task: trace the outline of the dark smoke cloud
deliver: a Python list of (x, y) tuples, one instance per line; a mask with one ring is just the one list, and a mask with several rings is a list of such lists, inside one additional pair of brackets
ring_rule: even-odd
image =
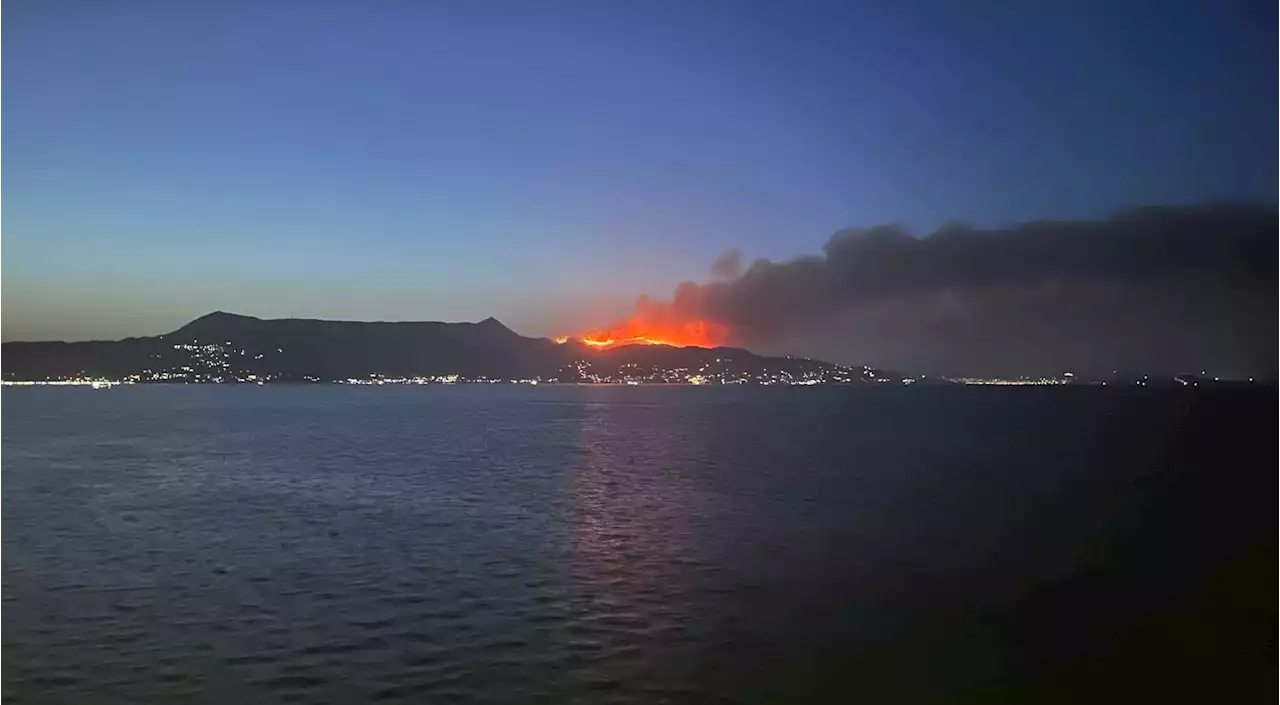
[(893, 225), (838, 231), (818, 255), (782, 262), (757, 260), (739, 277), (724, 277), (741, 262), (735, 250), (716, 261), (715, 274), (728, 280), (682, 289), (681, 308), (731, 326), (735, 343), (757, 345), (787, 341), (844, 361), (955, 372), (998, 373), (1073, 368), (1143, 367), (1152, 371), (1185, 371), (1214, 363), (1224, 370), (1274, 375), (1276, 354), (1277, 215), (1265, 207), (1211, 206), (1142, 208), (1099, 221), (1027, 223), (1006, 228), (979, 229), (956, 223), (920, 239)]
[(742, 273), (742, 261), (740, 249), (734, 248), (723, 253), (714, 260), (711, 266), (711, 273), (716, 279), (725, 280), (733, 280), (739, 278)]

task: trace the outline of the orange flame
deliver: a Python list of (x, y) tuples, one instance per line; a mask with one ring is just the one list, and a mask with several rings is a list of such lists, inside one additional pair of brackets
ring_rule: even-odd
[(605, 328), (589, 331), (575, 335), (556, 338), (556, 342), (565, 342), (571, 337), (589, 346), (601, 349), (625, 345), (650, 344), (681, 346), (715, 347), (724, 343), (729, 333), (728, 327), (699, 315), (701, 290), (696, 284), (686, 283), (678, 287), (671, 302), (656, 302), (644, 295), (637, 299), (634, 313), (624, 320)]

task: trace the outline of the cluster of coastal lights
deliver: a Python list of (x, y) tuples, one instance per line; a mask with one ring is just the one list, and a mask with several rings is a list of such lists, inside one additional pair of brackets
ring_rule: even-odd
[(336, 384), (342, 384), (362, 386), (403, 385), (421, 385), (442, 384), (446, 385), (463, 384), (513, 384), (534, 385), (553, 382), (539, 378), (507, 379), (482, 377), (470, 378), (454, 375), (443, 375), (426, 377), (393, 377), (373, 376), (366, 378), (348, 378), (344, 380), (338, 380)]
[(1041, 386), (1069, 384), (1072, 380), (1068, 378), (1049, 378), (948, 378), (952, 382), (966, 385), (989, 386), (1022, 386), (1037, 385)]
[[(590, 369), (590, 365), (580, 363), (568, 366), (569, 377), (506, 379), (481, 377), (471, 378), (455, 375), (400, 377), (370, 376), (366, 378), (348, 378), (331, 381), (336, 384), (359, 385), (547, 384), (612, 384), (619, 385), (664, 384), (715, 385), (741, 384), (799, 386), (809, 386), (825, 384), (849, 384), (853, 377), (849, 370), (839, 369), (831, 373), (809, 372), (793, 375), (788, 372), (730, 373), (702, 369), (694, 371), (683, 368), (648, 372), (624, 367), (615, 374), (597, 375)], [(0, 380), (3, 386), (54, 386), (104, 388), (150, 382), (168, 383), (259, 384), (281, 380), (268, 375), (194, 377), (181, 373), (150, 373), (139, 375), (130, 375), (120, 380), (85, 376), (51, 380)], [(1009, 386), (1062, 385), (1071, 383), (1071, 379), (1055, 378), (944, 378), (949, 383), (978, 386)], [(896, 379), (869, 374), (869, 381), (881, 384), (896, 383), (911, 385), (923, 380), (924, 376)], [(1176, 377), (1172, 379), (1184, 386), (1198, 386), (1199, 381)], [(325, 383), (320, 377), (304, 376), (299, 381), (313, 383)], [(1146, 378), (1132, 382), (1139, 386), (1147, 386)], [(1107, 381), (1096, 383), (1107, 387)]]
[[(546, 381), (564, 383), (612, 384), (636, 385), (649, 384), (727, 385), (732, 384), (807, 386), (826, 384), (847, 384), (855, 382), (860, 375), (851, 368), (836, 366), (816, 366), (807, 370), (751, 370), (733, 369), (733, 360), (729, 358), (714, 358), (695, 368), (680, 367), (674, 368), (647, 367), (634, 363), (624, 364), (615, 369), (598, 373), (590, 359), (577, 359), (563, 366), (559, 378)], [(863, 374), (870, 376), (875, 374), (867, 368)]]
[[(338, 384), (361, 385), (409, 385), (474, 383), (537, 384), (541, 383), (636, 384), (683, 384), (696, 385), (721, 384), (795, 385), (848, 384), (860, 377), (881, 384), (898, 382), (906, 386), (923, 380), (925, 376), (890, 378), (865, 365), (860, 371), (839, 365), (792, 374), (788, 371), (731, 371), (720, 366), (730, 360), (717, 358), (697, 368), (643, 369), (633, 363), (624, 364), (613, 373), (597, 374), (588, 359), (575, 360), (561, 369), (562, 375), (546, 378), (502, 379), (485, 377), (469, 378), (457, 374), (403, 377), (372, 374), (365, 378), (331, 380)], [(69, 378), (52, 380), (3, 380), (5, 386), (86, 386), (94, 388), (108, 388), (115, 385), (149, 382), (243, 383), (258, 384), (280, 380), (279, 376), (234, 370), (230, 360), (250, 357), (246, 351), (233, 349), (230, 340), (222, 344), (193, 342), (188, 344), (174, 344), (171, 349), (187, 354), (189, 364), (161, 370), (146, 369), (119, 379), (92, 377), (84, 373)], [(1074, 374), (1068, 372), (1056, 377), (983, 378), (971, 377), (943, 378), (952, 384), (1006, 386), (1059, 385), (1075, 383)], [(662, 341), (646, 338), (613, 339), (560, 337), (555, 339), (559, 344), (575, 340), (595, 349), (625, 344), (669, 345)], [(1175, 377), (1174, 381), (1186, 386), (1198, 386), (1200, 379)], [(301, 381), (319, 383), (321, 378), (306, 375)], [(1148, 385), (1148, 377), (1133, 382), (1140, 386)], [(251, 355), (253, 360), (261, 360), (264, 354)], [(1202, 370), (1201, 379), (1209, 379)]]
[(84, 378), (78, 377), (61, 380), (5, 380), (0, 383), (6, 386), (88, 386), (94, 388), (105, 388), (124, 383), (120, 381), (101, 378)]

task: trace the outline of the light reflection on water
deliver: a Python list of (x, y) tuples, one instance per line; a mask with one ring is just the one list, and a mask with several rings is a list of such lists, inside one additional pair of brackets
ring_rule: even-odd
[[(896, 390), (543, 387), (348, 389), (334, 387), (6, 389), (3, 431), (4, 691), (15, 702), (525, 702), (887, 701), (1026, 700), (1115, 678), (1114, 672), (1087, 664), (1058, 681), (1051, 660), (1115, 635), (1108, 616), (1149, 613), (1182, 586), (1196, 586), (1220, 554), (1240, 553), (1271, 514), (1259, 485), (1271, 469), (1222, 464), (1204, 448), (1266, 440), (1275, 396), (1200, 402), (1181, 394), (1092, 390)], [(1128, 652), (1160, 654), (1167, 639), (1129, 642)], [(1082, 632), (1074, 613), (1082, 599), (1096, 622)], [(1072, 575), (1091, 565), (1088, 582)]]
[(697, 522), (709, 513), (708, 496), (700, 494), (698, 469), (702, 448), (697, 441), (697, 430), (672, 409), (634, 402), (635, 395), (622, 388), (586, 388), (577, 441), (581, 451), (580, 463), (572, 474), (573, 535), (571, 564), (576, 587), (586, 599), (588, 612), (580, 627), (601, 645), (608, 667), (596, 675), (594, 686), (604, 688), (646, 682), (648, 696), (690, 692), (688, 671), (696, 665), (688, 632), (696, 627), (697, 615), (690, 612), (690, 594), (705, 564), (694, 533)]

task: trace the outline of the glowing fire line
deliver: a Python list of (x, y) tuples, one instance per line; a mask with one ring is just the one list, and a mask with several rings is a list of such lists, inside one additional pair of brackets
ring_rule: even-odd
[(554, 338), (556, 343), (563, 344), (572, 340), (593, 348), (602, 349), (627, 345), (662, 345), (678, 347), (690, 346), (701, 347), (715, 347), (723, 337), (719, 330), (708, 331), (707, 326), (699, 322), (688, 328), (665, 331), (670, 335), (640, 335), (618, 336), (608, 331), (597, 331), (571, 336), (561, 336)]
[(556, 338), (561, 343), (573, 340), (596, 349), (603, 349), (628, 345), (665, 345), (679, 347), (691, 346), (709, 348), (721, 345), (729, 338), (729, 329), (726, 325), (701, 315), (699, 300), (701, 289), (694, 283), (686, 283), (679, 286), (670, 302), (655, 301), (646, 296), (638, 297), (632, 314), (612, 325)]
[(584, 337), (561, 336), (554, 338), (555, 343), (562, 344), (574, 340), (590, 347), (603, 348), (625, 345), (641, 344), (646, 345), (657, 345), (680, 346), (679, 343), (644, 337), (634, 337), (622, 339), (609, 338), (603, 339)]

